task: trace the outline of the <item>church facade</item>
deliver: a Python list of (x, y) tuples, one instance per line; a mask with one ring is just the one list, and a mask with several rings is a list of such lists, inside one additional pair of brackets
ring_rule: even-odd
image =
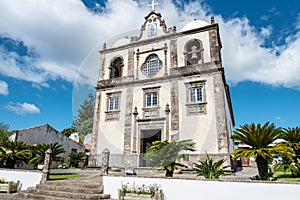
[(221, 57), (221, 44), (218, 25), (212, 16), (210, 23), (199, 20), (194, 20), (184, 26), (182, 30), (177, 31), (176, 27), (168, 28), (160, 13), (151, 10), (140, 30), (140, 35), (129, 38), (125, 37), (118, 40), (109, 48), (105, 43), (100, 53), (100, 68), (99, 77), (96, 88), (96, 97), (93, 129), (92, 146), (89, 164), (97, 166), (101, 165), (101, 155), (103, 150), (107, 148), (110, 152), (110, 166), (140, 167), (148, 165), (142, 158), (153, 142), (159, 140), (164, 141), (192, 139), (196, 144), (197, 151), (184, 153), (189, 156), (189, 162), (196, 162), (204, 156), (206, 152), (217, 159), (224, 158), (228, 160), (234, 144), (230, 139), (234, 125), (234, 121), (229, 89), (226, 83)]

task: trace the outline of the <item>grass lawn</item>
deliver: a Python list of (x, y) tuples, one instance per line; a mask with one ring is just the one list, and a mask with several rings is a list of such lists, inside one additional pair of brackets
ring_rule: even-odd
[(57, 174), (53, 173), (51, 174), (50, 172), (49, 179), (50, 180), (60, 180), (72, 178), (78, 178), (85, 177), (87, 176), (83, 174), (67, 173), (63, 173)]

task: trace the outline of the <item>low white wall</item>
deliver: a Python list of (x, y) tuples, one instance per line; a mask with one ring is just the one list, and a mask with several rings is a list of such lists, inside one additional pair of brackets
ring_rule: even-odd
[(36, 184), (40, 183), (42, 176), (42, 172), (20, 171), (22, 170), (7, 170), (1, 169), (0, 172), (0, 178), (5, 178), (5, 180), (9, 181), (13, 181), (15, 182), (19, 180), (21, 185), (21, 190), (25, 190), (29, 187), (35, 187), (36, 185)]
[(300, 184), (288, 184), (270, 183), (236, 182), (192, 180), (161, 178), (149, 178), (129, 177), (103, 176), (104, 192), (106, 194), (111, 194), (111, 198), (119, 199), (117, 190), (121, 188), (121, 183), (126, 184), (126, 183), (138, 185), (148, 185), (156, 183), (156, 184), (161, 185), (166, 200), (181, 200), (186, 199), (190, 200), (209, 199), (216, 200), (220, 199), (229, 200), (266, 200), (264, 199), (280, 200), (290, 198), (298, 199), (300, 195)]

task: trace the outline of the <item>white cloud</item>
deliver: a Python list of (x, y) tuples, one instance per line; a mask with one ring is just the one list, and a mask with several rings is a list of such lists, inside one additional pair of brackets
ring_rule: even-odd
[(0, 94), (1, 94), (5, 96), (6, 96), (10, 93), (9, 92), (8, 86), (6, 82), (0, 80)]
[[(40, 86), (49, 87), (49, 80), (63, 79), (70, 82), (75, 81), (88, 84), (94, 86), (98, 75), (99, 61), (98, 54), (93, 56), (97, 59), (91, 63), (85, 58), (93, 48), (101, 49), (101, 44), (112, 37), (128, 31), (139, 29), (144, 22), (144, 18), (150, 10), (146, 5), (150, 2), (146, 0), (135, 1), (131, 0), (111, 0), (106, 2), (105, 8), (96, 8), (102, 12), (96, 14), (89, 11), (81, 1), (69, 0), (26, 0), (20, 1), (2, 0), (0, 10), (0, 34), (22, 42), (33, 52), (39, 55), (34, 57), (22, 56), (0, 49), (0, 74), (11, 77), (28, 81)], [(297, 76), (300, 72), (300, 58), (297, 54), (300, 50), (300, 33), (290, 36), (282, 46), (265, 47), (264, 43), (272, 35), (273, 27), (253, 27), (246, 17), (242, 18), (233, 17), (225, 20), (221, 15), (212, 13), (211, 9), (202, 0), (185, 2), (181, 1), (174, 1), (179, 8), (170, 0), (164, 0), (156, 10), (161, 13), (169, 27), (176, 25), (178, 31), (187, 23), (195, 18), (209, 21), (211, 16), (215, 14), (215, 21), (219, 23), (223, 47), (222, 51), (223, 63), (227, 77), (230, 83), (235, 84), (242, 81), (249, 80), (277, 86), (282, 86), (292, 88), (300, 88), (300, 80)], [(294, 28), (299, 28), (299, 18)]]
[(283, 123), (287, 120), (282, 119), (280, 116), (276, 116), (275, 118), (275, 122), (276, 121), (280, 123)]
[(11, 102), (5, 106), (5, 109), (13, 112), (18, 115), (33, 114), (38, 114), (40, 113), (40, 109), (38, 107), (33, 104), (27, 103), (26, 102), (22, 103), (17, 103)]

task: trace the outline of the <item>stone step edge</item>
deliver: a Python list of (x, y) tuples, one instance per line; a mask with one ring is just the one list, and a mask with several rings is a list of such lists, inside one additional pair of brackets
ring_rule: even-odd
[[(64, 186), (81, 187), (87, 188), (94, 187), (102, 187), (103, 185), (103, 184), (95, 182), (65, 182), (67, 183), (61, 182), (56, 182), (48, 181), (45, 183), (43, 183), (47, 185)], [(39, 184), (37, 185), (41, 185), (43, 184)]]
[(101, 187), (97, 186), (97, 188), (85, 187), (81, 187), (63, 186), (50, 185), (44, 184), (39, 184), (35, 186), (37, 187), (35, 188), (40, 189), (46, 190), (59, 191), (63, 191), (77, 193), (97, 194), (99, 194), (103, 193), (103, 191), (104, 187), (102, 185)]
[(22, 200), (77, 200), (72, 198), (71, 199), (69, 198), (62, 198), (54, 196), (40, 195), (42, 194), (29, 193), (25, 192), (25, 193), (21, 191), (18, 196), (22, 197)]
[(47, 196), (63, 198), (78, 199), (99, 199), (100, 196), (100, 199), (103, 199), (103, 197), (110, 198), (110, 194), (92, 194), (80, 193), (76, 193), (61, 191), (52, 191), (40, 189), (35, 188), (37, 189), (32, 189), (27, 193), (34, 194), (43, 195)]

